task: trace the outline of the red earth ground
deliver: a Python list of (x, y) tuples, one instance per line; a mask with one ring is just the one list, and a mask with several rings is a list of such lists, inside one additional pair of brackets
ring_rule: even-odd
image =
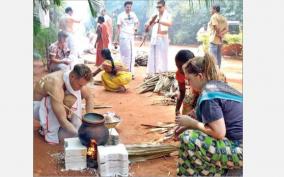
[[(155, 133), (149, 133), (139, 124), (155, 124), (158, 122), (163, 122), (174, 121), (175, 117), (174, 110), (174, 106), (151, 105), (153, 101), (162, 97), (150, 94), (152, 93), (138, 94), (136, 92), (135, 87), (141, 83), (142, 83), (145, 71), (145, 67), (136, 67), (136, 79), (130, 83), (128, 92), (124, 94), (106, 92), (102, 86), (92, 86), (92, 93), (95, 97), (93, 102), (96, 104), (112, 105), (112, 108), (104, 109), (96, 109), (95, 112), (102, 113), (109, 111), (117, 113), (122, 118), (122, 122), (118, 125), (117, 129), (119, 133), (121, 142), (125, 144), (130, 144), (150, 142), (160, 137), (160, 135)], [(63, 145), (47, 145), (37, 131), (39, 127), (39, 123), (34, 120), (34, 128), (33, 132), (34, 138), (34, 151), (33, 156), (34, 172), (34, 176), (94, 176), (90, 171), (64, 171), (64, 168), (54, 156), (64, 151)], [(177, 156), (172, 157), (168, 157), (131, 164), (129, 172), (130, 176), (176, 176), (176, 170)], [(242, 92), (242, 60), (225, 58), (227, 59), (223, 59), (222, 69), (227, 77), (230, 85)], [(38, 80), (42, 76), (46, 74), (43, 67), (41, 67), (39, 61), (34, 61), (34, 82)]]

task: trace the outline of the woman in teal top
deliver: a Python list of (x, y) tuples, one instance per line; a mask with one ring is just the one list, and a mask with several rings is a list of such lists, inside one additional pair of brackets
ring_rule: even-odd
[(242, 168), (242, 150), (243, 128), (242, 95), (236, 90), (220, 80), (220, 76), (219, 71), (215, 63), (215, 59), (210, 55), (206, 53), (204, 57), (196, 57), (187, 62), (183, 67), (186, 78), (189, 82), (191, 88), (199, 94), (195, 110), (196, 115), (191, 117), (185, 115), (176, 117), (176, 121), (179, 127), (176, 131), (176, 135), (179, 135), (180, 144), (178, 165), (177, 174), (179, 176), (194, 176), (192, 175), (204, 176), (223, 175), (229, 169), (238, 168)]

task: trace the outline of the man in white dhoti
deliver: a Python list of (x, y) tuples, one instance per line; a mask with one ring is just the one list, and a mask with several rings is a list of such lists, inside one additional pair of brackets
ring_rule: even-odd
[[(81, 124), (82, 104), (81, 102), (83, 97), (86, 101), (86, 109), (85, 107), (87, 113), (92, 112), (93, 108), (93, 99), (92, 95), (90, 91), (86, 85), (92, 78), (92, 73), (89, 67), (83, 64), (75, 65), (73, 71), (58, 71), (48, 74), (40, 79), (34, 86), (34, 98), (33, 104), (34, 118), (40, 122), (41, 128), (41, 133), (44, 137), (46, 142), (52, 144), (56, 144), (63, 141), (65, 137), (66, 138), (75, 137), (78, 135), (78, 130)], [(74, 113), (67, 115), (69, 109), (65, 109), (64, 105), (69, 106)]]
[(150, 21), (154, 18), (153, 17), (157, 15), (156, 21), (152, 24), (152, 32), (150, 44), (150, 52), (147, 67), (147, 74), (149, 74), (165, 72), (169, 71), (168, 62), (169, 64), (168, 57), (168, 50), (169, 44), (168, 29), (172, 24), (172, 18), (168, 11), (166, 10), (165, 5), (165, 1), (163, 0), (158, 0), (157, 5), (158, 12), (153, 15), (148, 21), (145, 25), (145, 27), (150, 25)]
[(76, 20), (72, 15), (73, 15), (73, 11), (71, 7), (67, 7), (65, 10), (65, 13), (61, 18), (59, 22), (59, 29), (67, 33), (68, 35), (67, 41), (68, 45), (68, 47), (70, 50), (70, 58), (72, 55), (72, 58), (77, 59), (78, 55), (78, 50), (77, 52), (76, 46), (74, 40), (74, 31), (73, 27), (74, 23), (80, 23), (80, 20)]
[(121, 13), (118, 15), (117, 24), (117, 31), (115, 39), (115, 44), (119, 43), (118, 42), (118, 36), (119, 38), (119, 42), (120, 50), (121, 60), (123, 63), (128, 69), (132, 74), (132, 78), (134, 79), (134, 66), (135, 62), (134, 41), (134, 33), (138, 31), (137, 30), (139, 25), (139, 21), (136, 15), (132, 10), (131, 12), (132, 6), (132, 1), (126, 1), (124, 4), (125, 11)]

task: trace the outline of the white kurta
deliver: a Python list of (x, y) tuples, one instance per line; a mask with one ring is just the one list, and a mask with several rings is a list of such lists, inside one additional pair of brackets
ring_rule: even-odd
[[(168, 63), (169, 65), (168, 53), (169, 41), (168, 34), (162, 35), (158, 34), (158, 26), (160, 25), (160, 31), (164, 32), (168, 32), (168, 27), (161, 24), (156, 24), (155, 24), (152, 29), (150, 52), (149, 53), (149, 57), (147, 67), (147, 74), (159, 73), (164, 72), (168, 72), (169, 68)], [(164, 22), (168, 22), (171, 21), (171, 15), (165, 10), (162, 16), (161, 18), (160, 16), (160, 21)]]
[[(48, 97), (44, 97), (41, 101), (34, 101), (34, 117), (39, 119), (41, 127), (43, 128), (43, 131), (45, 139), (48, 143), (55, 143), (55, 144), (59, 143), (58, 133), (60, 126), (60, 125), (56, 116), (52, 109), (50, 100), (50, 96), (46, 96)], [(67, 90), (64, 92), (76, 96), (77, 100), (74, 104), (71, 109), (79, 116), (81, 116), (82, 112), (81, 97), (81, 91), (74, 91), (70, 84), (69, 75), (70, 71), (68, 71), (64, 73), (63, 79)], [(78, 119), (77, 115), (72, 115), (71, 119), (71, 123), (75, 122), (79, 122), (72, 119)], [(75, 127), (79, 127), (78, 125), (74, 125)]]
[(134, 76), (135, 53), (134, 44), (134, 39), (135, 23), (138, 23), (138, 19), (135, 13), (134, 12), (130, 12), (130, 15), (126, 14), (126, 12), (123, 12), (119, 14), (117, 22), (117, 25), (120, 25), (121, 29), (120, 31), (119, 42), (120, 50), (121, 60), (123, 63)]

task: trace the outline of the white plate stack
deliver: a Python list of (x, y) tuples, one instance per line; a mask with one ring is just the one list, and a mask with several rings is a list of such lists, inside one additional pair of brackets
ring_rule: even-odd
[(87, 166), (86, 156), (87, 152), (87, 147), (83, 146), (80, 141), (78, 137), (74, 138), (65, 138), (64, 141), (65, 159), (65, 169), (68, 170), (81, 170), (86, 168)]
[(98, 164), (98, 169), (101, 177), (102, 176), (108, 176), (106, 177), (113, 176), (128, 176), (128, 153), (124, 144), (117, 144), (119, 145), (107, 146), (98, 146), (98, 154), (97, 158)]
[(110, 128), (109, 131), (109, 138), (107, 144), (108, 145), (115, 145), (119, 144), (119, 135), (116, 129), (114, 128)]

